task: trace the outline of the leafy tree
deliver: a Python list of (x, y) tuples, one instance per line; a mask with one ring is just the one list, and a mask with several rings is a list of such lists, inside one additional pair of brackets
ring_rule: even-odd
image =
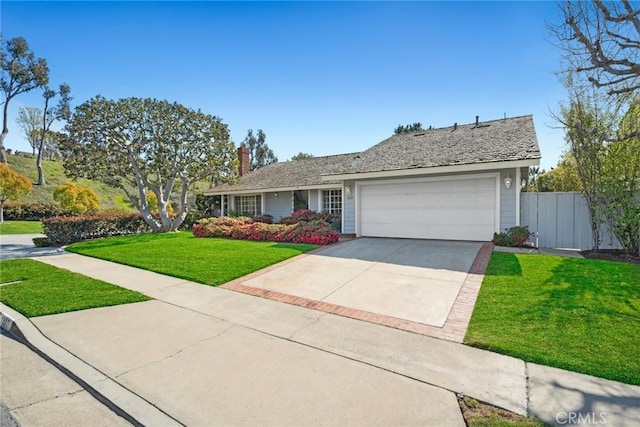
[(253, 135), (253, 130), (249, 128), (247, 135), (241, 145), (247, 147), (249, 150), (250, 170), (254, 170), (258, 168), (266, 166), (270, 164), (278, 162), (278, 160), (273, 151), (268, 146), (266, 143), (266, 135), (261, 128), (257, 130), (257, 135)]
[(564, 153), (558, 163), (556, 167), (548, 171), (540, 173), (536, 178), (532, 186), (534, 191), (541, 192), (557, 192), (582, 191), (581, 184), (576, 162), (570, 153)]
[(315, 156), (312, 154), (301, 152), (299, 152), (299, 153), (293, 156), (292, 156), (291, 160), (300, 160), (312, 158)]
[(4, 223), (4, 203), (8, 200), (16, 200), (23, 195), (31, 191), (32, 185), (28, 178), (19, 174), (4, 163), (0, 163), (0, 223)]
[(3, 123), (2, 132), (0, 135), (0, 163), (7, 163), (4, 141), (8, 132), (8, 110), (9, 102), (17, 95), (28, 92), (36, 88), (45, 86), (48, 82), (49, 74), (49, 70), (45, 59), (41, 58), (36, 59), (34, 53), (30, 51), (27, 41), (21, 37), (17, 37), (7, 41), (2, 47), (0, 51), (0, 64), (1, 68), (0, 87), (4, 95), (3, 108)]
[[(618, 239), (626, 253), (640, 255), (640, 137), (632, 137), (613, 142), (609, 145), (603, 163), (603, 174), (602, 187), (600, 192), (602, 200), (601, 208), (602, 214), (611, 232)], [(618, 131), (619, 135), (628, 135), (640, 131), (640, 95), (630, 107), (622, 119)]]
[(402, 134), (416, 132), (424, 131), (420, 122), (416, 122), (412, 124), (402, 125), (397, 125), (399, 126), (394, 129), (394, 134)]
[(599, 248), (602, 221), (601, 210), (602, 201), (600, 192), (603, 175), (603, 168), (602, 164), (606, 149), (606, 142), (613, 133), (613, 129), (615, 113), (607, 110), (595, 90), (591, 96), (579, 90), (574, 90), (568, 105), (561, 107), (560, 113), (556, 118), (566, 129), (565, 137), (571, 156), (575, 159), (583, 194), (586, 200), (589, 213), (593, 239), (593, 247), (596, 252)]
[[(45, 101), (41, 124), (42, 127), (39, 133), (39, 139), (37, 147), (37, 156), (38, 186), (45, 186), (45, 181), (44, 170), (42, 166), (42, 160), (45, 148), (45, 141), (50, 132), (51, 125), (57, 120), (68, 120), (70, 116), (70, 108), (69, 104), (71, 99), (70, 92), (70, 88), (67, 84), (62, 84), (57, 92), (47, 87), (43, 94)], [(49, 102), (58, 95), (59, 98), (58, 104), (52, 108), (49, 106)]]
[(531, 166), (529, 169), (529, 184), (527, 188), (527, 191), (536, 191), (535, 188), (536, 180), (538, 176), (546, 172), (544, 171), (546, 170), (540, 168), (539, 166)]
[[(229, 180), (233, 179), (237, 165), (235, 145), (230, 140), (227, 126), (217, 117), (187, 108), (177, 103), (152, 99), (127, 98), (114, 101), (97, 96), (77, 107), (66, 128), (68, 136), (61, 144), (66, 172), (72, 177), (84, 177), (97, 179), (122, 189), (154, 232), (176, 231), (186, 217), (188, 205), (187, 197), (191, 186), (196, 182), (210, 177), (212, 172)], [(146, 195), (149, 190), (155, 194), (158, 206), (158, 215), (153, 217)], [(169, 216), (169, 200), (175, 201), (176, 215)]]
[(96, 192), (89, 188), (79, 186), (72, 182), (67, 182), (67, 183), (56, 186), (53, 195), (54, 199), (60, 204), (62, 208), (71, 210), (80, 213), (84, 213), (98, 210), (99, 206), (99, 198)]
[(560, 3), (562, 21), (558, 24), (549, 26), (558, 46), (564, 54), (567, 71), (584, 75), (588, 83), (597, 87), (606, 89), (610, 95), (633, 93), (640, 88), (640, 10), (637, 3), (626, 0), (616, 2), (590, 1), (564, 1)]
[(36, 107), (21, 106), (16, 121), (23, 132), (25, 137), (31, 146), (34, 157), (38, 146), (39, 136), (38, 136), (41, 126), (42, 110)]

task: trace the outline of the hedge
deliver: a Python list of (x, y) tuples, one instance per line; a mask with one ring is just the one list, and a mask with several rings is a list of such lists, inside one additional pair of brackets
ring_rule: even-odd
[(117, 211), (104, 211), (98, 214), (90, 215), (60, 216), (42, 219), (44, 233), (51, 244), (66, 244), (89, 239), (143, 233), (152, 231), (139, 213), (132, 213)]
[(201, 220), (194, 226), (192, 230), (195, 237), (208, 237), (229, 238), (245, 240), (302, 243), (322, 245), (332, 244), (338, 241), (340, 235), (332, 230), (326, 221), (299, 222), (294, 224), (269, 224), (255, 221), (248, 217), (222, 217), (220, 218), (210, 218)]
[(5, 220), (39, 221), (44, 218), (48, 218), (56, 216), (67, 216), (74, 215), (74, 211), (66, 210), (54, 204), (32, 203), (6, 202), (4, 205), (4, 214)]

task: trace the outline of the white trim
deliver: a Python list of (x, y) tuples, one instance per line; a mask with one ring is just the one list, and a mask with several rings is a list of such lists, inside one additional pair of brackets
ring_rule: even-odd
[(345, 216), (346, 198), (345, 183), (344, 180), (342, 184), (341, 195), (342, 199), (341, 206), (341, 231), (343, 234), (344, 230)]
[(343, 216), (345, 206), (344, 201), (344, 184), (343, 187), (335, 187), (324, 189), (319, 190), (318, 193), (318, 212), (326, 212), (322, 209), (324, 208), (323, 203), (323, 194), (321, 194), (325, 191), (337, 190), (341, 191), (341, 203), (342, 201), (341, 210), (341, 215)]
[(495, 182), (494, 201), (495, 205), (494, 220), (494, 232), (500, 232), (500, 220), (501, 176), (500, 172), (490, 172), (492, 173), (470, 174), (462, 175), (412, 178), (392, 180), (381, 180), (358, 182), (355, 183), (356, 191), (355, 210), (355, 222), (356, 236), (361, 237), (360, 227), (361, 217), (361, 213), (359, 208), (360, 196), (360, 187), (369, 185), (403, 183), (428, 182), (475, 179), (490, 178), (494, 178)]
[(265, 193), (262, 193), (261, 196), (261, 202), (260, 211), (260, 215), (264, 215), (265, 211), (266, 196)]
[(203, 194), (209, 196), (213, 195), (226, 194), (253, 194), (268, 193), (301, 190), (326, 189), (331, 189), (340, 188), (339, 184), (321, 184), (310, 186), (288, 187), (267, 188), (261, 189), (251, 189), (229, 190), (225, 190), (224, 192), (220, 192), (211, 190), (204, 191)]
[(446, 173), (486, 171), (487, 170), (512, 168), (516, 167), (533, 166), (540, 164), (540, 159), (532, 159), (528, 160), (506, 161), (499, 162), (481, 163), (458, 165), (438, 166), (434, 167), (396, 170), (358, 173), (331, 175), (322, 175), (322, 181), (337, 180), (346, 180), (369, 179), (392, 177), (400, 177), (420, 175), (426, 175)]
[(515, 216), (516, 214), (515, 220), (515, 224), (516, 226), (520, 226), (520, 205), (521, 183), (521, 170), (520, 168), (516, 168), (515, 178), (516, 190), (516, 198), (515, 203), (516, 209)]

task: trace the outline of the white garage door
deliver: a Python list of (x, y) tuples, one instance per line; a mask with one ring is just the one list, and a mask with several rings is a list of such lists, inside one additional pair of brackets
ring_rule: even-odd
[(496, 177), (484, 177), (448, 180), (398, 181), (361, 185), (359, 189), (360, 235), (372, 237), (387, 237), (489, 241), (496, 230)]

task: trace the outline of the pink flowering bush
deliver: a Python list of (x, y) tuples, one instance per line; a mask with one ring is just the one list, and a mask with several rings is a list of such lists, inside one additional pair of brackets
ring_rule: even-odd
[(315, 223), (319, 221), (325, 222), (329, 224), (330, 228), (337, 232), (341, 231), (341, 215), (337, 214), (333, 214), (326, 212), (318, 212), (307, 209), (300, 209), (293, 212), (290, 217), (284, 217), (280, 219), (279, 224), (295, 224), (303, 222), (311, 223)]
[(339, 238), (339, 234), (332, 230), (327, 222), (323, 221), (303, 222), (292, 224), (269, 224), (261, 222), (256, 222), (246, 217), (237, 218), (210, 218), (201, 220), (193, 226), (193, 233), (195, 237), (217, 237), (243, 240), (300, 243), (323, 245), (331, 244), (337, 242)]

